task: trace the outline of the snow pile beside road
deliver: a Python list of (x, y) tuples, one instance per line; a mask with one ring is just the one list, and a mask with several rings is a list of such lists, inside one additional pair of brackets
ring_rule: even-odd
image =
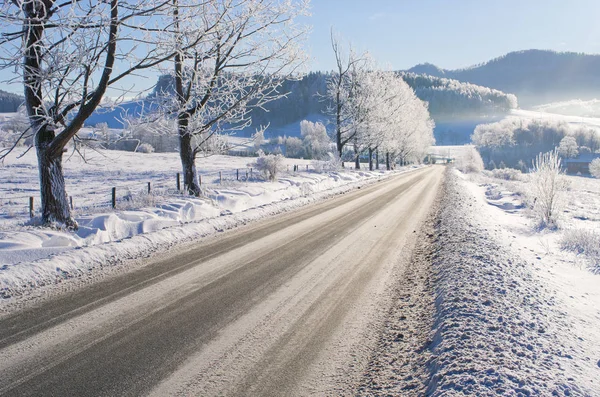
[(78, 217), (80, 229), (76, 232), (30, 227), (15, 232), (0, 232), (0, 296), (6, 298), (18, 296), (30, 290), (55, 284), (66, 278), (78, 277), (119, 264), (126, 260), (146, 257), (182, 242), (187, 242), (298, 207), (372, 183), (385, 177), (408, 171), (413, 168), (408, 167), (392, 173), (343, 171), (326, 174), (304, 173), (281, 178), (277, 183), (265, 182), (252, 182), (232, 185), (221, 188), (208, 189), (204, 198), (193, 198), (182, 196), (151, 208), (97, 214)]
[(435, 334), (430, 348), (434, 357), (431, 363), (432, 376), (428, 389), (428, 395), (524, 395), (591, 396), (600, 394), (600, 374), (598, 349), (584, 341), (585, 335), (573, 333), (569, 307), (538, 272), (536, 264), (518, 256), (494, 218), (501, 209), (487, 204), (483, 198), (474, 195), (469, 182), (449, 172), (450, 179), (446, 185), (438, 226), (433, 263), (436, 306)]

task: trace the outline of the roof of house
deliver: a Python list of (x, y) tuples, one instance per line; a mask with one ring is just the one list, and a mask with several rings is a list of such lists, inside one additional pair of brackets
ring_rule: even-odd
[(588, 153), (586, 154), (582, 154), (577, 157), (577, 158), (568, 159), (564, 162), (569, 163), (590, 163), (595, 159), (600, 158), (600, 153)]

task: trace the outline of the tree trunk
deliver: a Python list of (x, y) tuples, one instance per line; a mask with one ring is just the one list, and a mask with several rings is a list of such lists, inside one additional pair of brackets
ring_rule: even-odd
[(379, 170), (379, 153), (377, 148), (375, 153), (376, 159), (376, 169)]
[(390, 157), (389, 152), (386, 152), (386, 167), (388, 171), (391, 169), (390, 164)]
[(72, 218), (65, 187), (65, 183), (62, 165), (62, 152), (53, 156), (48, 149), (49, 144), (54, 138), (54, 131), (46, 128), (42, 127), (36, 136), (36, 149), (38, 161), (40, 184), (40, 192), (42, 212), (42, 219), (43, 223), (57, 223), (66, 225), (68, 228), (77, 229), (77, 222)]
[(359, 156), (358, 147), (356, 143), (354, 145), (355, 163), (355, 169), (360, 169), (360, 160)]
[(180, 124), (179, 128), (180, 148), (179, 152), (182, 166), (184, 189), (190, 195), (199, 196), (201, 192), (199, 181), (195, 164), (195, 154), (192, 145), (192, 137), (187, 131), (187, 127), (183, 128)]
[(370, 146), (368, 149), (369, 163), (369, 170), (372, 171), (373, 171), (373, 150)]

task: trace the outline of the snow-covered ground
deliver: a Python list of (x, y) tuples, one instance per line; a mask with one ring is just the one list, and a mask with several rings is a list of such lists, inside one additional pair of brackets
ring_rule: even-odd
[(434, 266), (436, 277), (436, 322), (432, 348), (434, 375), (428, 389), (432, 395), (446, 395), (450, 390), (456, 394), (493, 395), (499, 394), (520, 395), (600, 396), (600, 276), (591, 272), (587, 266), (590, 262), (572, 253), (561, 251), (559, 241), (570, 228), (587, 228), (600, 232), (600, 181), (572, 176), (568, 204), (561, 223), (563, 230), (537, 232), (517, 192), (522, 182), (502, 181), (486, 176), (466, 176), (455, 171), (447, 184), (438, 232)]
[[(31, 151), (19, 158), (15, 154), (6, 159), (0, 170), (0, 293), (5, 297), (19, 295), (24, 291), (120, 263), (125, 259), (139, 258), (167, 248), (179, 242), (188, 241), (318, 200), (375, 181), (392, 173), (347, 170), (338, 172), (318, 173), (313, 171), (313, 164), (309, 160), (286, 159), (284, 170), (276, 182), (265, 182), (249, 166), (253, 158), (217, 156), (199, 160), (198, 166), (205, 189), (201, 197), (195, 198), (176, 193), (176, 173), (181, 171), (177, 153), (146, 154), (115, 151), (89, 152), (85, 162), (77, 155), (64, 162), (67, 191), (73, 198), (75, 216), (80, 228), (75, 232), (37, 227), (28, 223), (27, 197), (34, 196), (37, 204), (39, 195), (35, 154)], [(118, 200), (116, 211), (110, 207), (112, 187), (116, 187)], [(147, 191), (147, 182), (151, 183), (151, 195)], [(403, 172), (412, 169), (408, 167), (395, 172)], [(294, 165), (298, 166), (299, 172), (293, 172)]]
[(590, 117), (583, 117), (553, 113), (541, 111), (531, 110), (516, 109), (512, 110), (510, 114), (505, 117), (510, 118), (527, 119), (542, 120), (563, 121), (574, 126), (598, 128), (600, 127), (600, 118)]
[(575, 99), (573, 100), (556, 102), (535, 106), (534, 110), (542, 112), (558, 114), (570, 116), (583, 117), (592, 117), (592, 118), (600, 116), (600, 99), (585, 100)]

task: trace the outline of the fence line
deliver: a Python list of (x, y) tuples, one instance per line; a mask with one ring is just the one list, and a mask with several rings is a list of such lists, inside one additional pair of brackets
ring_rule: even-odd
[[(147, 182), (121, 183), (108, 187), (106, 193), (99, 195), (96, 191), (88, 193), (84, 196), (68, 196), (68, 204), (72, 210), (87, 210), (95, 208), (117, 209), (123, 203), (133, 202), (135, 197), (150, 196), (155, 197), (181, 196), (185, 194), (181, 173), (176, 173), (171, 184), (164, 178)], [(257, 177), (257, 171), (249, 167), (199, 173), (198, 175), (201, 187), (212, 186), (219, 186), (224, 184), (264, 180)], [(0, 204), (3, 208), (7, 204), (19, 208), (23, 208), (23, 212), (33, 217), (40, 212), (40, 199), (38, 195), (0, 197)], [(293, 165), (291, 171), (289, 164), (285, 173), (291, 174), (314, 171), (314, 167), (308, 165), (304, 167), (299, 165)], [(13, 212), (9, 210), (7, 213)]]

